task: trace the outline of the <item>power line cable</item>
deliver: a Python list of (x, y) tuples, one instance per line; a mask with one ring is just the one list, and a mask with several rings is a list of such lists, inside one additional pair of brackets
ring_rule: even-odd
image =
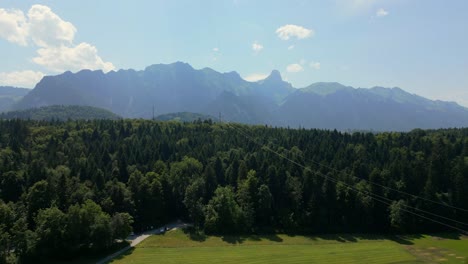
[[(388, 190), (394, 191), (408, 196), (429, 202), (447, 207), (458, 210), (466, 212), (468, 212), (468, 209), (463, 208), (444, 203), (436, 201), (423, 197), (416, 195), (403, 191), (383, 185), (378, 183), (372, 182), (366, 179), (353, 175), (347, 173), (345, 174), (356, 179), (359, 179), (364, 181), (372, 185), (387, 189)], [(320, 166), (336, 172), (341, 173), (342, 171), (321, 163), (314, 160), (308, 160), (311, 162)]]
[[(400, 210), (417, 216), (424, 219), (431, 221), (450, 228), (461, 232), (465, 234), (468, 234), (468, 231), (465, 230), (452, 225), (441, 222), (417, 213), (411, 211), (403, 208), (400, 208)], [(372, 197), (373, 194), (370, 195), (372, 199), (387, 205), (391, 207), (391, 203), (387, 202), (375, 197)], [(347, 188), (357, 192), (363, 192), (351, 186), (347, 185), (345, 185)], [(338, 180), (334, 180), (336, 179), (330, 180), (330, 176), (328, 180), (329, 180), (336, 183), (341, 182)]]
[[(330, 180), (336, 183), (340, 182), (350, 189), (360, 193), (365, 193), (375, 200), (390, 206), (392, 204), (390, 203), (395, 201), (386, 197), (375, 194), (371, 192), (359, 190), (345, 182), (341, 181), (329, 176), (323, 174), (319, 172), (314, 172), (309, 168), (302, 164), (287, 157), (282, 154), (277, 152), (253, 139), (247, 134), (242, 131), (240, 133), (251, 141), (265, 149), (290, 162), (304, 169), (306, 169), (317, 174), (326, 180)], [(464, 233), (468, 235), (468, 231), (433, 219), (402, 208), (401, 210), (431, 221), (445, 226)], [(457, 220), (452, 219), (429, 212), (424, 210), (409, 206), (403, 205), (406, 207), (415, 210), (441, 218), (447, 220), (458, 223), (463, 225), (468, 226), (468, 224)], [(229, 126), (237, 129), (237, 127), (230, 125), (232, 124), (225, 123)], [(380, 199), (388, 200), (386, 202)], [(238, 131), (242, 130), (239, 127)], [(380, 197), (380, 198), (373, 197), (375, 196)]]

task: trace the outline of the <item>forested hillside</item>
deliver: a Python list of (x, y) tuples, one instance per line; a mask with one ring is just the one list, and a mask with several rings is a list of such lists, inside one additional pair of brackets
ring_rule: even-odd
[(444, 226), (439, 225), (409, 213), (413, 212), (455, 226), (464, 227), (421, 211), (415, 211), (412, 207), (468, 223), (468, 212), (453, 207), (467, 208), (468, 192), (468, 129), (458, 129), (429, 131), (417, 130), (407, 133), (342, 133), (334, 131), (277, 128), (213, 123), (207, 120), (188, 124), (135, 120), (54, 122), (10, 120), (0, 122), (0, 261), (30, 260), (53, 255), (57, 257), (73, 256), (85, 250), (100, 250), (110, 247), (116, 238), (125, 238), (132, 229), (139, 231), (158, 226), (177, 218), (192, 222), (207, 233), (216, 234), (284, 231), (294, 233), (367, 232), (425, 232), (447, 230)]
[(190, 122), (194, 122), (198, 120), (207, 120), (211, 119), (211, 120), (215, 119), (214, 117), (206, 115), (196, 113), (186, 112), (180, 112), (176, 113), (172, 113), (161, 115), (155, 117), (155, 120), (162, 121), (171, 121)]
[(120, 118), (119, 116), (107, 110), (95, 107), (88, 106), (68, 105), (67, 106), (61, 105), (55, 105), (51, 106), (47, 106), (36, 108), (32, 108), (24, 110), (11, 111), (4, 113), (0, 113), (0, 119), (15, 119), (46, 120), (50, 121), (57, 120), (65, 121), (70, 120), (83, 120), (106, 119), (115, 120)]

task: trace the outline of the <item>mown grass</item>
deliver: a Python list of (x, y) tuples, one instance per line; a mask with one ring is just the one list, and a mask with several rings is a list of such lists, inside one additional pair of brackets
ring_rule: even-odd
[(253, 263), (257, 264), (266, 263), (425, 263), (432, 260), (424, 259), (410, 251), (408, 247), (416, 245), (411, 241), (423, 242), (430, 244), (425, 236), (389, 238), (376, 236), (336, 235), (330, 236), (313, 236), (315, 237), (280, 235), (252, 236), (205, 236), (201, 234), (189, 233), (177, 230), (168, 232), (164, 235), (157, 235), (149, 237), (135, 248), (116, 259), (111, 263), (133, 263), (137, 264), (154, 263)]
[(136, 248), (133, 253), (122, 258), (112, 263), (227, 263), (326, 263), (415, 263), (417, 259), (389, 242), (376, 243), (364, 244), (358, 243), (350, 244), (345, 246), (337, 244), (319, 245), (314, 246), (308, 245), (294, 245), (280, 246), (282, 245), (227, 247), (199, 247), (177, 248)]
[(429, 263), (445, 263), (449, 264), (454, 263), (468, 263), (468, 237), (464, 237), (452, 234), (441, 234), (433, 236), (425, 235), (416, 237), (412, 236), (407, 236), (406, 238), (412, 244), (404, 246), (408, 251), (422, 261)]

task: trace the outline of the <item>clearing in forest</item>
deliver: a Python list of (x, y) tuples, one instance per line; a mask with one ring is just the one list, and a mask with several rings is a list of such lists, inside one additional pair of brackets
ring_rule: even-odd
[(236, 236), (208, 236), (191, 233), (181, 230), (174, 230), (162, 235), (151, 236), (136, 247), (116, 259), (111, 263), (133, 263), (137, 264), (152, 263), (252, 263), (258, 264), (263, 263), (465, 263), (468, 256), (468, 239), (457, 236), (432, 237), (428, 236), (387, 237), (367, 235), (298, 236), (282, 235)]

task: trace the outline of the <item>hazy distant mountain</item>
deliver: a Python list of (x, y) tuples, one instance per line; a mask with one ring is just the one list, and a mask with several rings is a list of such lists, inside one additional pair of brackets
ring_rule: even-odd
[(388, 88), (376, 87), (369, 89), (347, 87), (337, 83), (318, 83), (298, 90), (286, 98), (284, 102), (277, 111), (277, 115), (282, 121), (278, 124), (283, 125), (322, 128), (334, 128), (342, 130), (351, 129), (365, 130), (390, 131), (394, 130), (405, 131), (417, 128), (468, 127), (468, 109), (451, 102), (434, 101), (408, 93), (398, 88)]
[(84, 120), (105, 119), (109, 119), (113, 120), (120, 119), (119, 116), (107, 110), (99, 108), (87, 106), (80, 106), (72, 105), (68, 106), (58, 105), (51, 106), (47, 106), (38, 108), (32, 108), (24, 110), (12, 111), (0, 114), (0, 119), (10, 119), (45, 120), (59, 120), (63, 121), (68, 120)]
[(272, 100), (277, 103), (281, 103), (282, 100), (291, 93), (295, 91), (291, 84), (282, 80), (281, 76), (279, 71), (275, 70), (265, 79), (258, 81), (256, 86), (253, 90), (256, 95), (262, 96), (268, 99)]
[(214, 101), (225, 91), (238, 95), (249, 94), (252, 84), (245, 81), (236, 73), (220, 73), (210, 69), (194, 70), (189, 64), (178, 62), (173, 64), (166, 65), (160, 64), (147, 67), (144, 71), (122, 70), (105, 74), (101, 71), (94, 71), (84, 70), (74, 74), (69, 72), (56, 76), (47, 76), (40, 81), (32, 92), (21, 101), (15, 108), (20, 109), (47, 105), (64, 104), (87, 105), (105, 108), (125, 117), (138, 117), (151, 118), (153, 105), (157, 115), (175, 112), (202, 112), (208, 104)]
[(237, 72), (220, 73), (208, 68), (195, 70), (189, 64), (179, 62), (171, 64), (160, 64), (149, 66), (144, 71), (122, 70), (105, 74), (101, 71), (84, 70), (74, 74), (69, 72), (56, 76), (45, 76), (28, 95), (15, 105), (15, 109), (21, 109), (51, 105), (86, 105), (104, 108), (125, 117), (134, 117), (151, 118), (153, 106), (157, 115), (181, 112), (189, 112), (218, 117), (221, 112), (223, 120), (247, 123), (266, 124), (296, 127), (336, 129), (396, 130), (400, 131), (421, 128), (459, 127), (468, 126), (468, 109), (451, 102), (433, 101), (408, 93), (398, 88), (388, 88), (376, 87), (369, 89), (355, 88), (335, 83), (315, 83), (305, 88), (296, 89), (282, 79), (279, 71), (274, 71), (266, 79), (256, 82), (244, 81)]
[(0, 112), (6, 111), (10, 110), (11, 107), (31, 90), (30, 89), (20, 88), (5, 86), (0, 86)]

